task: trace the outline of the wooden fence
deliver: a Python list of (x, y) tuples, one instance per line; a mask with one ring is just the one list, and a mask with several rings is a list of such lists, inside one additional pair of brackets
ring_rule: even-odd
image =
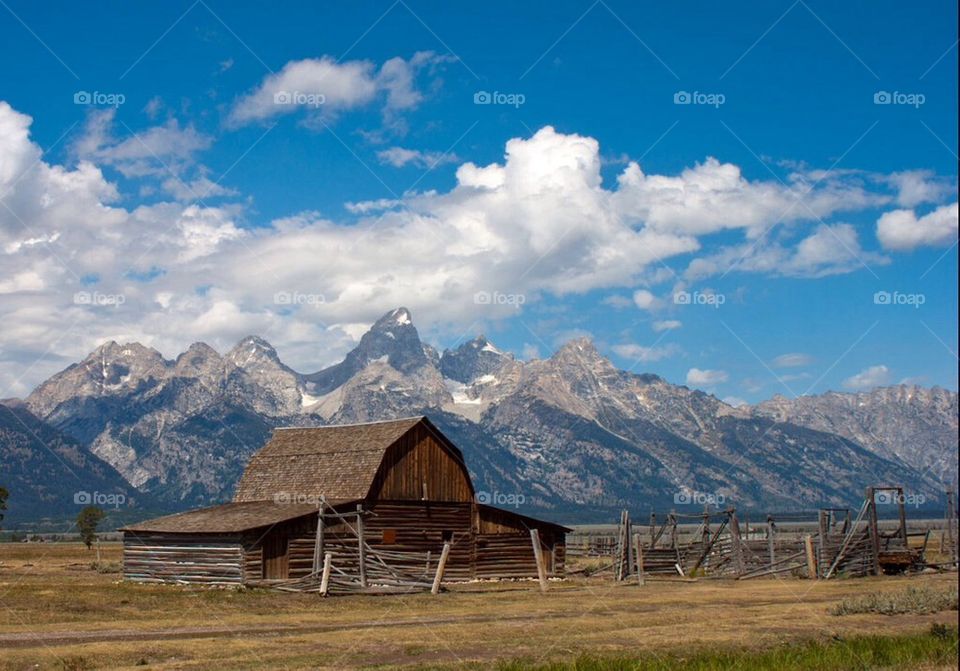
[[(925, 567), (930, 531), (908, 532), (903, 488), (894, 486), (867, 487), (863, 503), (856, 512), (846, 508), (823, 508), (817, 514), (815, 530), (802, 534), (781, 532), (777, 519), (771, 516), (761, 525), (742, 524), (734, 508), (696, 514), (669, 513), (662, 521), (653, 513), (644, 528), (633, 523), (628, 512), (622, 511), (615, 534), (568, 539), (568, 555), (609, 559), (609, 563), (593, 568), (594, 572), (611, 572), (618, 581), (636, 574), (642, 584), (644, 576), (707, 577), (727, 577), (741, 580), (788, 575), (813, 579), (829, 579), (838, 575), (857, 576), (904, 572)], [(955, 512), (951, 493), (948, 503), (946, 542), (956, 568)], [(878, 505), (896, 505), (897, 525), (887, 532), (878, 524)]]

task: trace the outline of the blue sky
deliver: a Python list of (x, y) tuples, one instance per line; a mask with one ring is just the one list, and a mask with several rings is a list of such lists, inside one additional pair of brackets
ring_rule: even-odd
[(0, 5), (0, 53), (9, 65), (0, 88), (0, 234), (4, 248), (0, 293), (0, 396), (19, 395), (106, 339), (139, 340), (172, 357), (195, 339), (225, 350), (247, 333), (261, 333), (297, 370), (310, 371), (337, 360), (377, 315), (398, 304), (409, 306), (425, 338), (442, 349), (480, 331), (519, 356), (545, 356), (569, 338), (587, 334), (618, 366), (701, 387), (731, 401), (864, 388), (907, 380), (957, 389), (957, 13), (956, 3), (616, 3), (491, 3), (453, 8), (447, 3), (286, 3), (268, 11), (218, 2), (41, 6), (5, 0)]

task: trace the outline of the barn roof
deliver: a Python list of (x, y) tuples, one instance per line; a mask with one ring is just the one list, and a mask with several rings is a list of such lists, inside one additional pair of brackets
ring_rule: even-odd
[(362, 499), (367, 496), (383, 458), (389, 448), (416, 426), (423, 424), (450, 450), (458, 461), (463, 462), (462, 454), (423, 416), (390, 421), (308, 428), (284, 428), (275, 430), (269, 443), (252, 457), (237, 487), (234, 501), (272, 500), (286, 494), (309, 494), (344, 500)]
[(161, 517), (126, 526), (121, 530), (135, 532), (185, 533), (197, 532), (212, 533), (227, 533), (243, 531), (271, 525), (317, 512), (317, 504), (286, 503), (270, 501), (256, 501), (224, 504)]

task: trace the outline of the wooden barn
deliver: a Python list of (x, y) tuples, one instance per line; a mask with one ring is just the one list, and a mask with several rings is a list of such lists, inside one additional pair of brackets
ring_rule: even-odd
[(442, 559), (444, 580), (538, 577), (538, 567), (547, 576), (563, 576), (566, 527), (478, 503), (462, 454), (425, 416), (393, 421), (314, 428), (277, 428), (268, 444), (251, 458), (231, 503), (153, 519), (124, 528), (124, 577), (131, 581), (291, 586), (315, 584), (328, 555), (332, 561), (331, 591), (429, 585)]

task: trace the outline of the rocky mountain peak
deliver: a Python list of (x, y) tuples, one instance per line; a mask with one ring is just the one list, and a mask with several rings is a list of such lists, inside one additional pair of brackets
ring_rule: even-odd
[(278, 353), (270, 343), (259, 336), (249, 335), (237, 343), (227, 354), (225, 358), (238, 367), (245, 368), (250, 366), (271, 363), (282, 366)]
[(179, 356), (178, 359), (183, 357), (184, 355), (188, 355), (219, 358), (220, 357), (219, 353), (212, 347), (206, 343), (201, 341), (199, 341), (191, 344), (184, 353)]
[[(120, 383), (121, 379), (137, 379), (151, 375), (158, 376), (165, 368), (167, 363), (159, 352), (136, 342), (120, 344), (111, 340), (101, 345), (87, 356), (77, 367), (87, 376), (107, 386)], [(67, 373), (72, 369), (68, 368), (61, 375)]]
[(385, 360), (395, 369), (402, 372), (409, 372), (429, 362), (408, 309), (401, 307), (387, 313), (375, 322), (369, 331), (363, 335), (357, 347), (347, 355), (347, 359), (362, 367), (376, 360)]
[[(88, 357), (97, 356), (111, 353), (117, 350), (121, 346), (114, 340), (110, 340), (103, 343), (93, 350)], [(140, 343), (132, 343), (138, 345)]]
[(372, 363), (386, 363), (395, 370), (407, 374), (412, 373), (424, 367), (432, 367), (432, 363), (415, 327), (408, 309), (401, 307), (388, 312), (378, 319), (369, 330), (361, 338), (357, 346), (347, 354), (344, 361), (314, 374), (305, 376), (311, 393), (324, 394), (342, 385)]
[(112, 340), (99, 346), (80, 362), (70, 366), (50, 378), (36, 388), (26, 399), (26, 406), (35, 414), (44, 417), (61, 403), (70, 399), (121, 395), (139, 387), (151, 379), (159, 379), (166, 375), (169, 364), (158, 351), (135, 342), (120, 344)]
[(408, 308), (400, 307), (390, 311), (379, 318), (371, 327), (371, 331), (393, 331), (400, 328), (413, 326), (412, 319)]
[(209, 371), (213, 368), (219, 368), (222, 364), (222, 359), (219, 353), (204, 342), (195, 342), (184, 352), (177, 357), (174, 368), (175, 374), (179, 375), (200, 376), (204, 371)]
[(613, 364), (598, 351), (590, 337), (580, 337), (569, 341), (559, 348), (549, 360), (555, 364), (568, 365), (586, 366), (592, 369), (601, 368), (613, 368)]
[(235, 350), (240, 348), (255, 347), (266, 350), (274, 351), (273, 346), (263, 338), (259, 336), (251, 334), (241, 339), (233, 349)]
[(100, 345), (85, 358), (83, 362), (100, 360), (115, 361), (124, 360), (128, 361), (139, 360), (163, 360), (162, 356), (157, 350), (145, 346), (138, 342), (133, 342), (120, 344), (112, 339)]
[(468, 384), (484, 376), (494, 375), (507, 364), (513, 361), (513, 356), (500, 351), (482, 335), (465, 342), (454, 350), (446, 350), (440, 360), (440, 370), (444, 377), (461, 383)]

